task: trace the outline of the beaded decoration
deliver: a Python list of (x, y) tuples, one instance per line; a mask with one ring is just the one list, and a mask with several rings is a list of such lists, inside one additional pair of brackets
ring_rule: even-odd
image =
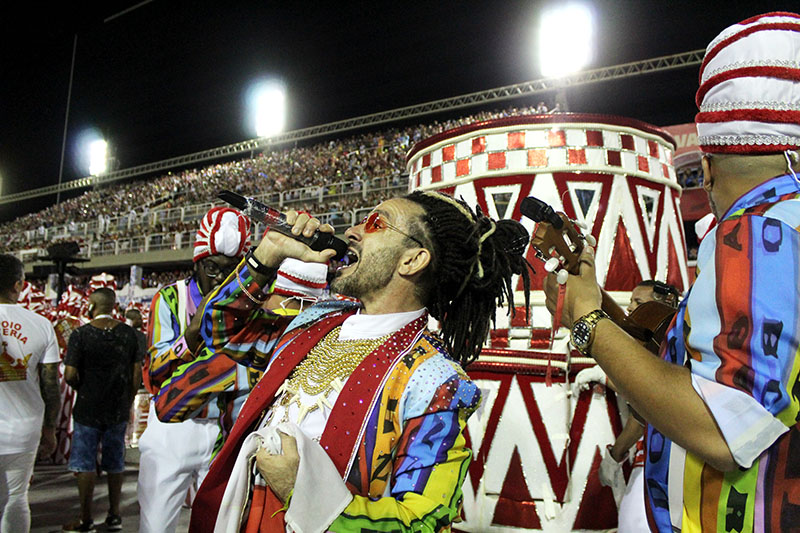
[[(318, 343), (310, 351), (308, 355), (293, 372), (276, 393), (281, 396), (280, 405), (286, 408), (286, 415), (291, 404), (296, 403), (300, 409), (297, 422), (301, 423), (307, 414), (324, 406), (330, 409), (332, 407), (326, 398), (332, 390), (341, 391), (343, 378), (349, 377), (365, 357), (382, 345), (390, 335), (372, 339), (339, 340), (341, 325), (332, 330)], [(307, 405), (301, 398), (301, 391), (317, 398), (316, 402)]]

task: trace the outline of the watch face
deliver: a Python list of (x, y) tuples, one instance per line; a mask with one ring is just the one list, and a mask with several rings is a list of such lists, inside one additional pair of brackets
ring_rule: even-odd
[(585, 321), (581, 321), (574, 325), (572, 332), (572, 336), (573, 344), (580, 349), (586, 346), (590, 340), (591, 334), (591, 328)]

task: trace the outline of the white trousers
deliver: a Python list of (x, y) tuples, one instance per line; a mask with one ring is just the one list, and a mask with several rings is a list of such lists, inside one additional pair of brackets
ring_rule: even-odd
[(0, 533), (29, 533), (31, 518), (28, 497), (28, 492), (37, 452), (33, 451), (10, 454), (0, 454)]
[(179, 520), (180, 510), (193, 483), (198, 487), (208, 472), (212, 452), (219, 430), (217, 421), (205, 419), (199, 421), (189, 420), (179, 423), (164, 423), (158, 420), (152, 401), (146, 428), (139, 441), (140, 457), (138, 483), (138, 499), (140, 507), (140, 533), (174, 533)]
[(620, 503), (618, 515), (618, 533), (639, 533), (649, 531), (645, 508), (645, 504), (643, 467), (637, 467), (632, 469), (624, 495)]

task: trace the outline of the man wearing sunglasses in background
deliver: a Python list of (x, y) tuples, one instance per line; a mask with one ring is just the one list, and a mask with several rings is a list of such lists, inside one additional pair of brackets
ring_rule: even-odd
[[(196, 311), (205, 297), (228, 276), (244, 253), (250, 234), (250, 220), (233, 209), (214, 207), (204, 216), (196, 236), (193, 255), (194, 267), (192, 276), (161, 288), (152, 301), (148, 329), (148, 349), (143, 372), (145, 386), (154, 397), (158, 395), (161, 386), (181, 364), (192, 360), (200, 321)], [(176, 530), (181, 508), (190, 490), (196, 489), (207, 472), (210, 459), (219, 431), (217, 420), (219, 413), (215, 402), (211, 401), (191, 418), (179, 423), (164, 423), (158, 420), (152, 401), (147, 426), (140, 440), (140, 466), (138, 482), (138, 498), (140, 506), (140, 533), (170, 533)]]
[[(269, 353), (241, 335), (255, 309), (272, 294), (277, 268), (286, 257), (323, 264), (333, 257), (333, 250), (315, 252), (299, 241), (270, 230), (222, 287), (212, 293), (203, 310), (202, 334), (209, 346), (230, 346), (233, 339), (240, 344), (236, 357), (241, 363), (267, 366), (264, 376), (251, 393), (194, 501), (190, 531), (303, 531), (446, 531), (460, 514), (463, 482), (471, 456), (463, 434), (467, 419), (479, 404), (480, 392), (462, 370), (479, 354), (498, 304), (504, 301), (513, 309), (513, 275), (523, 275), (523, 287), (529, 287), (527, 265), (522, 254), (530, 236), (516, 220), (493, 221), (450, 196), (434, 192), (417, 192), (380, 203), (365, 220), (344, 232), (350, 246), (341, 265), (334, 264), (330, 291), (350, 298), (322, 302), (299, 314)], [(310, 216), (289, 211), (286, 218), (296, 235), (333, 230)], [(429, 316), (439, 320), (440, 334), (428, 330)]]

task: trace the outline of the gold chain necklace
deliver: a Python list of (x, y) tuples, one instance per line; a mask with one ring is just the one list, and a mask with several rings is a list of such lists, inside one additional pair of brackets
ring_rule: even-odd
[[(337, 326), (309, 351), (308, 355), (293, 372), (291, 376), (277, 391), (281, 396), (280, 404), (286, 408), (284, 419), (288, 414), (289, 405), (296, 402), (300, 410), (297, 421), (298, 425), (308, 413), (324, 406), (332, 408), (326, 398), (332, 390), (342, 391), (342, 378), (348, 378), (367, 355), (375, 350), (389, 338), (389, 334), (379, 338), (365, 339), (339, 340), (341, 326)], [(306, 404), (301, 399), (301, 391), (308, 395), (318, 397), (314, 403)]]

